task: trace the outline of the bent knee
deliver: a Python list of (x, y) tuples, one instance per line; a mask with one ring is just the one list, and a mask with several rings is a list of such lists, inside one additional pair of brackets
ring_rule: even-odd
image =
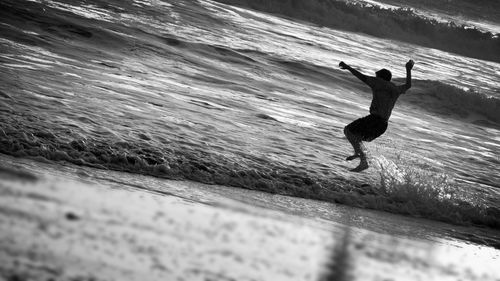
[(347, 125), (344, 129), (344, 134), (347, 139), (351, 141), (359, 142), (363, 140), (363, 138), (359, 135), (353, 132), (352, 131)]

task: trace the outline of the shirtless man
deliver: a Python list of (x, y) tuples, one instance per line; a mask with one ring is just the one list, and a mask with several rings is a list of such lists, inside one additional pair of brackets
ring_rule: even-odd
[(360, 172), (368, 168), (368, 163), (362, 142), (365, 141), (369, 142), (383, 134), (386, 130), (388, 125), (388, 121), (395, 103), (399, 96), (407, 91), (411, 86), (411, 70), (414, 65), (413, 60), (409, 60), (406, 64), (406, 83), (398, 86), (391, 82), (392, 75), (390, 71), (386, 69), (382, 69), (376, 72), (376, 77), (367, 76), (356, 70), (342, 61), (339, 65), (341, 69), (346, 69), (363, 82), (367, 84), (372, 90), (373, 96), (370, 108), (370, 115), (363, 117), (352, 122), (344, 128), (344, 133), (348, 140), (354, 148), (354, 155), (347, 157), (347, 162), (360, 157), (360, 164), (350, 171), (356, 172)]

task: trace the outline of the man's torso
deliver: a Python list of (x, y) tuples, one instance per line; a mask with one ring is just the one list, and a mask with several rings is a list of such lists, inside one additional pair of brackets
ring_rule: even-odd
[(371, 87), (373, 95), (372, 102), (370, 108), (370, 113), (381, 117), (388, 120), (392, 112), (392, 110), (399, 96), (404, 93), (406, 89), (402, 86), (397, 86), (391, 82), (375, 77), (368, 77), (367, 84)]

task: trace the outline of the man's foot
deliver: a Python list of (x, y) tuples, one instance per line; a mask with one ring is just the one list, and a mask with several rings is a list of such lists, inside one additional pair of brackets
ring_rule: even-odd
[(350, 161), (360, 157), (360, 156), (359, 154), (355, 154), (355, 155), (348, 156), (346, 159), (346, 161)]
[(360, 172), (369, 168), (368, 164), (366, 160), (365, 161), (361, 161), (359, 165), (355, 168), (350, 170), (350, 171), (355, 172)]

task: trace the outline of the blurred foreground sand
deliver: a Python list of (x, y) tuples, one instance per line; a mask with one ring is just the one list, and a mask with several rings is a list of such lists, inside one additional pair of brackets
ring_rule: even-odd
[[(268, 209), (226, 196), (216, 187), (193, 183), (152, 179), (144, 184), (161, 185), (153, 190), (146, 190), (133, 185), (125, 185), (113, 180), (113, 172), (109, 172), (110, 177), (98, 179), (88, 167), (86, 171), (72, 168), (75, 173), (71, 174), (67, 168), (20, 160), (5, 158), (0, 168), (0, 279), (9, 280), (500, 280), (499, 257), (499, 250), (452, 239), (437, 238), (427, 234), (400, 235), (381, 224), (380, 230), (363, 228), (373, 217), (358, 215), (354, 226), (342, 219), (329, 221), (319, 218), (306, 217), (292, 211)], [(347, 216), (352, 208), (341, 207), (338, 212), (340, 218)], [(373, 213), (380, 221), (395, 220), (381, 214)], [(272, 197), (276, 195), (249, 191), (254, 196)], [(401, 225), (410, 234), (415, 226)], [(127, 178), (126, 174), (115, 173), (115, 177)], [(198, 196), (185, 196), (198, 193)]]

